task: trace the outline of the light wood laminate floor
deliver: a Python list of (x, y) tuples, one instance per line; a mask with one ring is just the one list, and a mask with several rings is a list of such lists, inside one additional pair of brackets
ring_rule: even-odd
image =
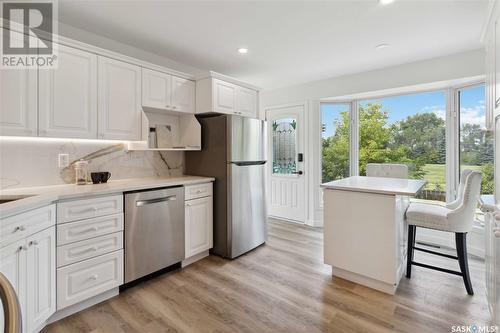
[[(337, 278), (332, 279), (330, 267), (323, 264), (322, 245), (322, 230), (272, 220), (269, 224), (269, 238), (267, 244), (233, 261), (213, 256), (204, 259), (181, 270), (164, 275), (131, 288), (112, 299), (48, 326), (44, 331), (52, 333), (82, 332), (103, 333), (138, 332), (142, 333), (165, 332), (384, 332), (451, 332), (451, 325), (490, 324), (484, 289), (484, 261), (469, 258), (475, 295), (471, 297), (467, 295), (460, 277), (415, 267), (410, 281), (403, 277), (395, 297)], [(416, 260), (442, 264), (450, 263), (449, 267), (457, 269), (458, 265), (443, 258), (417, 253)]]

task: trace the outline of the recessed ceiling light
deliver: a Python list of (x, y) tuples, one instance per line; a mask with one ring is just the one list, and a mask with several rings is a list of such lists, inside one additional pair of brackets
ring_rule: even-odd
[(246, 48), (239, 48), (238, 51), (240, 54), (244, 54), (248, 53), (248, 49)]
[(390, 45), (386, 43), (382, 43), (377, 45), (376, 44), (375, 49), (383, 49), (388, 47)]
[(384, 5), (386, 5), (394, 2), (396, 0), (379, 0), (379, 4)]

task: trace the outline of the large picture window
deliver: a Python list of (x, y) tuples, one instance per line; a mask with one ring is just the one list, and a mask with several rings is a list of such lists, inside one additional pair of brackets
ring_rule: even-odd
[(427, 185), (419, 196), (424, 199), (446, 201), (446, 195), (446, 92), (442, 91), (430, 92), (368, 100), (363, 100), (358, 103), (359, 131), (359, 175), (366, 175), (366, 164), (371, 163), (399, 163), (408, 165), (410, 178), (427, 180)]
[(349, 127), (350, 117), (350, 103), (321, 103), (321, 116), (322, 126), (321, 131), (322, 153), (322, 182), (327, 182), (338, 179), (349, 177), (350, 163), (349, 153), (350, 149), (350, 131)]
[(467, 169), (471, 169), (481, 171), (482, 175), (482, 183), (481, 194), (493, 194), (494, 184), (493, 171), (494, 173), (494, 146), (493, 133), (486, 130), (485, 121), (485, 106), (484, 102), (485, 92), (485, 85), (477, 85), (458, 90), (459, 112), (459, 134), (460, 148), (459, 152), (460, 160), (460, 170)]

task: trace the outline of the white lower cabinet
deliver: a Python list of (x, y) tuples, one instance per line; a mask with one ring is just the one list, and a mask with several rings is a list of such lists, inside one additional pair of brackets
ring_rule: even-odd
[[(23, 324), (23, 332), (37, 332), (44, 326), (46, 321), (56, 311), (56, 281), (55, 272), (56, 266), (55, 243), (56, 238), (55, 233), (55, 226), (49, 228), (34, 234), (24, 239), (15, 242), (0, 249), (0, 272), (8, 278), (16, 291), (21, 309)], [(0, 327), (3, 327), (3, 312), (0, 312)]]
[[(123, 211), (123, 193), (113, 195), (101, 196), (65, 201), (58, 203), (57, 233), (58, 237), (57, 244), (57, 315), (63, 317), (78, 311), (73, 305), (86, 301), (118, 287), (124, 283), (123, 241), (124, 220)], [(61, 315), (59, 310), (64, 310)]]
[(27, 282), (28, 288), (26, 309), (27, 307), (27, 326), (28, 332), (34, 332), (40, 330), (44, 325), (46, 321), (56, 310), (56, 242), (55, 227), (52, 227), (27, 238)]
[[(204, 186), (210, 186), (210, 190), (205, 192), (200, 190), (201, 197), (196, 197), (185, 201), (185, 255), (186, 259), (206, 251), (213, 247), (213, 201), (211, 188), (212, 184), (204, 184)], [(189, 190), (191, 186), (187, 186), (184, 193), (193, 193)], [(198, 187), (200, 185), (192, 185)], [(202, 196), (208, 194), (208, 196)]]
[(123, 250), (119, 250), (111, 253), (87, 260), (58, 269), (57, 274), (58, 285), (57, 292), (57, 304), (58, 310), (80, 302), (119, 286), (123, 283), (124, 266), (123, 265)]

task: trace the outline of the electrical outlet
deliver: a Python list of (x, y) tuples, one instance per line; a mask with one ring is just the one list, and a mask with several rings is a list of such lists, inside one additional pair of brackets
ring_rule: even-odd
[(58, 162), (59, 168), (64, 168), (69, 166), (69, 154), (59, 154), (58, 157)]

